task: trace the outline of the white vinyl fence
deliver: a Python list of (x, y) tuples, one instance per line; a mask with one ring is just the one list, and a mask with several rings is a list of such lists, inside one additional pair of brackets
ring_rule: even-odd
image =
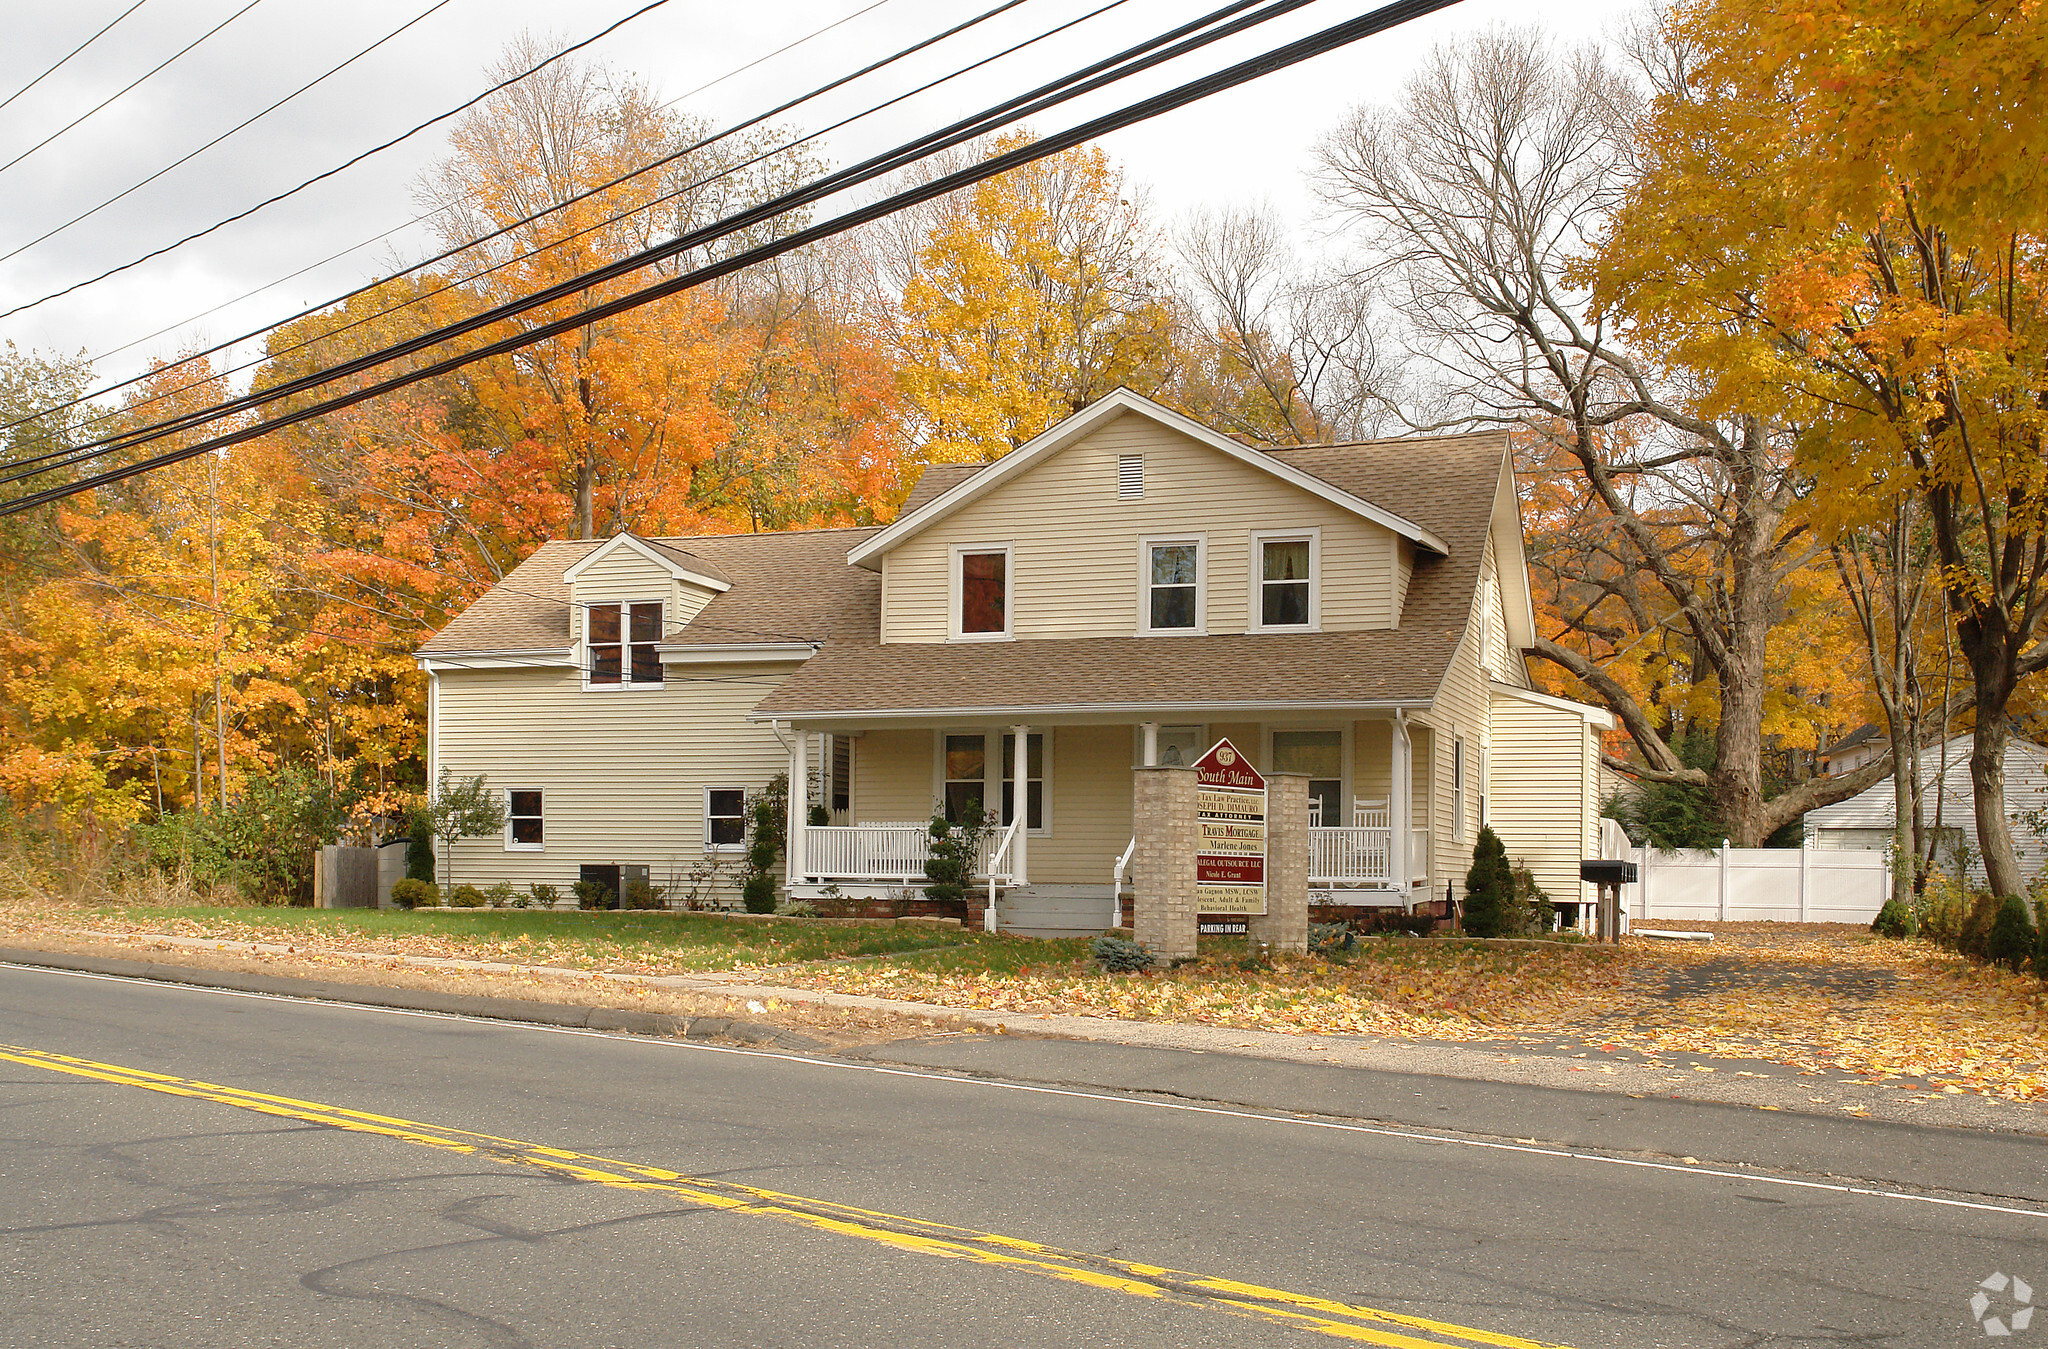
[(1719, 850), (1666, 852), (1645, 846), (1621, 854), (1637, 862), (1639, 882), (1623, 887), (1623, 901), (1632, 920), (1638, 924), (1660, 920), (1826, 922), (1869, 924), (1892, 892), (1888, 854), (1814, 849), (1748, 849), (1723, 847)]

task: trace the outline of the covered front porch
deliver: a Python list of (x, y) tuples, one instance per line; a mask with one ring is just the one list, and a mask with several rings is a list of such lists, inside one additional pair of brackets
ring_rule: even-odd
[(1128, 878), (1132, 836), (1132, 767), (1190, 762), (1226, 735), (1263, 771), (1301, 772), (1310, 782), (1309, 880), (1314, 903), (1409, 908), (1430, 894), (1428, 730), (1399, 711), (1347, 709), (1341, 714), (1288, 720), (1238, 721), (1068, 719), (1050, 722), (784, 725), (780, 729), (790, 747), (790, 781), (808, 786), (791, 798), (788, 886), (791, 897), (900, 897), (923, 890), (935, 814), (959, 824), (985, 819), (973, 870), (984, 923), (993, 928), (1079, 932), (1115, 925)]

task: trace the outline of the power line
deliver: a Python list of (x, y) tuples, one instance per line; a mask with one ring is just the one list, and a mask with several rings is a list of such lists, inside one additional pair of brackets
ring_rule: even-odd
[[(641, 213), (740, 170), (796, 148), (1047, 39), (1129, 2), (1125, 0), (1107, 0), (1097, 8), (963, 67), (769, 151), (765, 151), (563, 236), (324, 332), (268, 352), (264, 356), (216, 371), (126, 407), (83, 420), (74, 430), (81, 430), (164, 400), (183, 392), (326, 340), (437, 297), (470, 282), (539, 255), (606, 226)], [(876, 68), (872, 66), (821, 89), (611, 181), (473, 240), (342, 297), (343, 302), (503, 235), (553, 212), (612, 188), (644, 172), (705, 147)], [(85, 449), (127, 441), (127, 433), (116, 433), (62, 449), (1, 464), (0, 468), (17, 470), (12, 476), (0, 477), (0, 485), (27, 476), (18, 471), (35, 463), (76, 454)], [(0, 426), (0, 431), (33, 421), (117, 389), (139, 383), (151, 376), (147, 372), (94, 395), (87, 395)], [(897, 60), (1026, 1), (1007, 0), (975, 19), (896, 54), (889, 61)], [(260, 330), (182, 359), (180, 365), (214, 353), (272, 329)], [(292, 322), (321, 310), (310, 308), (283, 322)]]
[(4, 261), (81, 223), (216, 146), (360, 60), (443, 8), (453, 0), (436, 0), (427, 9), (302, 86), (180, 158), (5, 255), (0, 260)]
[(70, 61), (140, 7), (147, 0), (135, 0), (130, 6), (44, 71), (5, 99), (0, 101), (0, 110), (31, 90)]
[[(0, 318), (10, 317), (91, 285), (163, 255), (291, 197), (417, 135), (423, 131), (462, 112), (507, 87), (526, 78), (554, 62), (596, 42), (643, 15), (666, 4), (670, 0), (650, 0), (644, 6), (583, 41), (559, 51), (528, 70), (490, 87), (471, 99), (357, 155), (343, 163), (214, 224), (95, 276), (34, 300), (0, 312)], [(34, 243), (0, 255), (0, 262), (8, 261)], [(252, 5), (262, 0), (249, 0)]]
[(0, 166), (0, 172), (4, 172), (57, 139), (127, 94), (235, 21), (263, 0), (249, 0), (246, 4), (174, 54), (102, 102)]
[[(407, 228), (421, 223), (449, 208), (442, 206), (425, 212), (395, 226), (382, 230), (366, 239), (326, 258), (242, 294), (121, 346), (104, 351), (89, 358), (87, 364), (94, 364), (110, 356), (120, 354), (143, 342), (149, 341), (259, 294), (263, 291), (298, 277)], [(894, 0), (876, 0), (868, 5), (740, 66), (734, 68), (686, 93), (659, 105), (656, 111), (662, 111), (768, 61), (889, 3)], [(262, 334), (270, 329), (346, 300), (384, 283), (378, 281), (310, 309), (204, 351), (193, 353), (193, 357), (213, 354), (228, 347)], [(79, 401), (102, 396), (135, 382), (131, 380), (89, 394)], [(19, 423), (0, 424), (1, 430)], [(408, 271), (429, 264), (419, 264)], [(406, 273), (394, 273), (393, 277)]]
[[(1027, 0), (1004, 0), (995, 7), (873, 63), (850, 75), (835, 79), (807, 93), (629, 172), (464, 243), (451, 248), (381, 279), (361, 286), (333, 300), (303, 309), (296, 314), (183, 358), (179, 364), (215, 354), (292, 322), (314, 315), (368, 293), (397, 279), (420, 271), (537, 221), (548, 215), (607, 191), (651, 170), (709, 147), (717, 142), (759, 125), (782, 113), (919, 52), (1023, 4)], [(265, 360), (293, 351), (437, 296), (460, 285), (527, 258), (659, 204), (777, 154), (793, 149), (936, 86), (1054, 35), (1122, 4), (1128, 0), (1109, 0), (1097, 9), (1016, 44), (996, 54), (926, 83), (908, 94), (900, 95), (810, 134), (721, 170), (717, 173), (681, 187), (625, 212), (613, 215), (564, 237), (427, 293), (363, 317), (337, 329), (266, 354)], [(0, 423), (0, 432), (34, 421), (142, 382), (155, 372), (148, 372), (10, 422)], [(165, 392), (135, 406), (145, 406), (209, 381), (263, 363), (258, 360), (212, 374), (205, 379)], [(818, 30), (806, 38), (787, 45), (769, 57), (787, 50), (890, 1), (878, 0), (865, 9)], [(80, 445), (67, 450), (1, 465), (13, 468), (88, 447)], [(699, 87), (698, 92), (769, 58), (764, 56)], [(89, 426), (133, 410), (128, 408), (86, 420), (81, 426)], [(105, 444), (121, 438), (115, 435), (88, 443)], [(436, 212), (429, 212), (408, 223), (417, 223)], [(671, 106), (681, 98), (662, 106)]]
[(147, 426), (127, 435), (90, 442), (72, 460), (0, 478), (3, 484), (80, 463), (106, 452), (94, 446), (129, 448), (369, 370), (556, 301), (575, 297), (595, 286), (768, 221), (795, 209), (871, 180), (1012, 121), (1032, 115), (1313, 3), (1309, 0), (1274, 0), (1250, 15), (1256, 0), (1233, 0), (1224, 7), (960, 121), (709, 225), (555, 284), (522, 299), (505, 303), (416, 337), (214, 406)]
[[(68, 484), (39, 491), (0, 505), (0, 517), (244, 442), (452, 371), (485, 357), (520, 349), (696, 286), (1076, 146), (1455, 4), (1459, 0), (1399, 0), (1391, 4), (1047, 137), (904, 190), (837, 217), (721, 259), (573, 315), (259, 423)], [(1300, 5), (1278, 3), (1252, 19), (1261, 22)], [(1088, 81), (1052, 101), (1063, 101), (1109, 81)], [(1226, 27), (1233, 33), (1251, 25), (1242, 20)], [(899, 153), (877, 158), (894, 163)], [(1148, 59), (1135, 69), (1158, 63)]]

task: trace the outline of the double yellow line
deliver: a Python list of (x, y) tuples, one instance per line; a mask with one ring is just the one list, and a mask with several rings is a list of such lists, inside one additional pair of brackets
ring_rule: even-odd
[(721, 1211), (773, 1219), (931, 1257), (968, 1260), (1104, 1290), (1192, 1306), (1216, 1308), (1384, 1349), (1440, 1349), (1444, 1345), (1478, 1345), (1496, 1349), (1568, 1349), (1562, 1346), (1314, 1296), (1049, 1246), (1037, 1242), (889, 1214), (520, 1141), (14, 1046), (0, 1045), (0, 1061), (337, 1128), (482, 1157), (609, 1187), (671, 1195)]

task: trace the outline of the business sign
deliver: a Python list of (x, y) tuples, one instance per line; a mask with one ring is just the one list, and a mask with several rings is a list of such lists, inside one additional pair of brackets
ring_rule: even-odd
[(1225, 737), (1196, 762), (1197, 788), (1196, 908), (1202, 915), (1262, 915), (1266, 913), (1266, 784), (1263, 778)]

